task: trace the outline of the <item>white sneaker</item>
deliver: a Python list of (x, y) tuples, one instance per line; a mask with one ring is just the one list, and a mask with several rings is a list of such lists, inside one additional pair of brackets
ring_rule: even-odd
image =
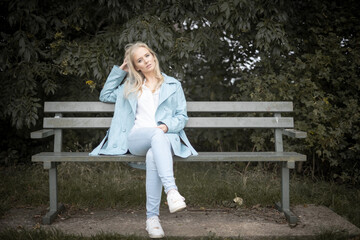
[(165, 235), (160, 223), (158, 216), (155, 216), (148, 219), (147, 218), (146, 225), (146, 229), (148, 233), (150, 238), (163, 238), (164, 236)]
[(177, 190), (173, 189), (174, 190), (170, 190), (167, 195), (167, 201), (169, 208), (170, 213), (174, 213), (182, 210), (186, 208), (185, 198), (181, 196)]

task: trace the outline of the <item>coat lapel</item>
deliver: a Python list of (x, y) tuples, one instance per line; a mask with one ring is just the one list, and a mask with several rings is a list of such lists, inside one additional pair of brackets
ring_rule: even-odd
[(172, 84), (175, 83), (176, 83), (177, 80), (173, 79), (174, 78), (169, 77), (165, 74), (163, 74), (164, 78), (164, 83), (161, 85), (159, 97), (159, 102), (158, 107), (163, 102), (176, 91), (176, 84)]

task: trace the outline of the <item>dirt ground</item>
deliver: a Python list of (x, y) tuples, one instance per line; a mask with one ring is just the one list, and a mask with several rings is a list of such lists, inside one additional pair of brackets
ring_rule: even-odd
[[(299, 223), (295, 226), (289, 226), (286, 221), (284, 215), (273, 208), (269, 207), (255, 207), (251, 209), (188, 209), (180, 213), (170, 214), (167, 209), (161, 209), (161, 214), (160, 219), (166, 236), (197, 237), (201, 236), (240, 237), (251, 239), (262, 237), (275, 237), (286, 236), (290, 237), (303, 236), (312, 236), (324, 231), (339, 231), (360, 237), (360, 229), (331, 210), (323, 206), (307, 205), (300, 205), (295, 207), (291, 210), (299, 217)], [(0, 220), (0, 232), (6, 228), (25, 229), (39, 228), (46, 229), (50, 229), (54, 228), (66, 233), (87, 236), (95, 235), (100, 232), (105, 233), (118, 233), (124, 235), (129, 235), (133, 234), (141, 236), (147, 236), (145, 229), (145, 211), (136, 210), (120, 211), (111, 209), (105, 210), (76, 210), (68, 209), (60, 215), (52, 225), (41, 225), (41, 218), (46, 212), (46, 208), (21, 208), (19, 209), (10, 209)]]

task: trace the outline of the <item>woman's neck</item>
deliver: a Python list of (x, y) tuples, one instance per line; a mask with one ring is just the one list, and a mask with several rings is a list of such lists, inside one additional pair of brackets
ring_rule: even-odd
[(155, 72), (150, 73), (144, 74), (146, 81), (151, 84), (153, 83), (157, 83), (157, 81), (158, 81), (156, 77)]

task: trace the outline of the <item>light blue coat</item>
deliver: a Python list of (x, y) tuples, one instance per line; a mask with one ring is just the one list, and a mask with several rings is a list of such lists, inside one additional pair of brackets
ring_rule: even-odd
[[(119, 155), (127, 153), (128, 147), (127, 137), (134, 124), (137, 105), (137, 95), (131, 93), (128, 98), (123, 97), (124, 89), (124, 84), (120, 85), (128, 74), (117, 66), (114, 66), (108, 77), (104, 86), (100, 94), (100, 101), (108, 103), (115, 103), (114, 115), (111, 124), (110, 128), (102, 141), (89, 155)], [(159, 104), (155, 114), (155, 119), (158, 125), (162, 123), (166, 124), (168, 128), (167, 136), (171, 144), (174, 154), (180, 157), (185, 158), (191, 155), (197, 155), (197, 153), (190, 143), (183, 129), (187, 123), (188, 119), (186, 108), (186, 102), (182, 87), (180, 82), (174, 78), (163, 74), (164, 81), (160, 89), (159, 100)]]

